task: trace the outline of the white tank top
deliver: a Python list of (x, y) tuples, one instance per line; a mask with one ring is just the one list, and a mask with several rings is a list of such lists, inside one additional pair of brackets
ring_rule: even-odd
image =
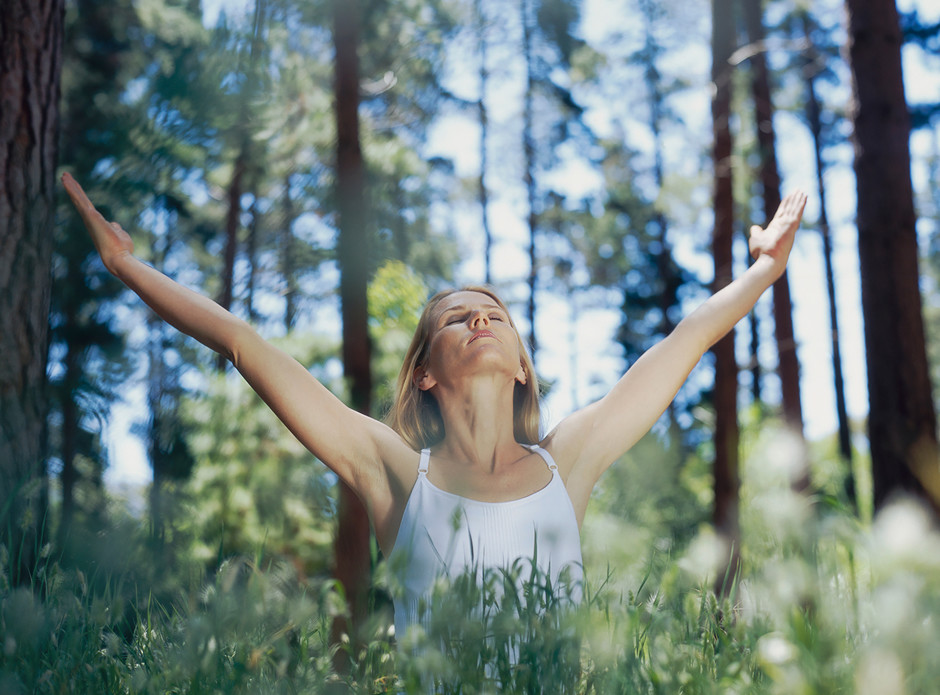
[(388, 566), (393, 578), (396, 635), (403, 636), (410, 625), (422, 623), (422, 599), (428, 596), (435, 579), (442, 576), (453, 578), (473, 568), (480, 578), (485, 570), (511, 567), (517, 559), (534, 559), (540, 571), (557, 586), (564, 570), (570, 598), (579, 601), (583, 572), (579, 530), (573, 506), (551, 454), (534, 444), (529, 449), (540, 454), (552, 472), (552, 479), (544, 488), (520, 499), (503, 502), (485, 502), (463, 497), (438, 488), (427, 479), (430, 456), (428, 448), (421, 452), (417, 479), (408, 499), (396, 540), (388, 559)]

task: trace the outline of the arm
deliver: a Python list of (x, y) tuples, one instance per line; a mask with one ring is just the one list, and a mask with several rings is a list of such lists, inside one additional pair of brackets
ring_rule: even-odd
[(159, 316), (178, 329), (229, 359), (254, 389), (301, 442), (370, 503), (376, 491), (388, 487), (377, 480), (382, 477), (378, 440), (394, 439), (385, 426), (348, 408), (323, 386), (296, 360), (264, 340), (246, 323), (211, 300), (180, 285), (133, 255), (133, 244), (128, 234), (117, 223), (109, 223), (94, 207), (76, 181), (66, 173), (62, 178), (66, 190), (82, 218), (107, 269), (143, 299)]
[(749, 242), (750, 251), (756, 260), (741, 276), (714, 294), (680, 323), (672, 333), (642, 355), (604, 398), (569, 416), (547, 437), (547, 443), (558, 457), (570, 465), (568, 481), (569, 492), (576, 503), (582, 498), (585, 505), (591, 489), (604, 470), (645, 434), (666, 409), (693, 368), (705, 353), (751, 310), (763, 292), (783, 274), (806, 201), (806, 195), (798, 191), (785, 197), (768, 228), (752, 227)]

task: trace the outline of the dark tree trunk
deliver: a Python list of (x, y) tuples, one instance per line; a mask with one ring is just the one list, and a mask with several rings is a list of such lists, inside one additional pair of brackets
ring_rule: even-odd
[(853, 86), (853, 111), (858, 235), (870, 405), (869, 428), (875, 507), (879, 508), (897, 493), (913, 493), (931, 501), (935, 510), (940, 508), (940, 475), (938, 471), (936, 423), (926, 352), (919, 286), (918, 257), (909, 152), (909, 117), (904, 93), (900, 50), (902, 41), (895, 0), (846, 0), (848, 19), (848, 50)]
[[(752, 90), (755, 106), (755, 116), (760, 163), (759, 179), (761, 183), (766, 224), (772, 219), (780, 203), (780, 178), (777, 164), (770, 83), (765, 51), (761, 49), (764, 43), (761, 0), (744, 0), (743, 5), (748, 40), (755, 48), (750, 57)], [(791, 303), (788, 276), (786, 271), (773, 286), (773, 309), (778, 357), (778, 375), (780, 379), (784, 420), (793, 432), (802, 438), (804, 432), (799, 381), (799, 365), (793, 328)]]
[(258, 181), (256, 175), (252, 183), (251, 197), (252, 201), (249, 211), (250, 220), (247, 232), (245, 253), (248, 264), (248, 273), (246, 281), (246, 312), (249, 323), (255, 323), (258, 318), (255, 299), (258, 271), (258, 247), (262, 213), (258, 203)]
[[(359, 105), (359, 65), (357, 52), (359, 43), (360, 16), (358, 0), (334, 0), (335, 87), (335, 111), (337, 131), (337, 199), (339, 218), (338, 257), (341, 273), (340, 286), (342, 311), (344, 372), (350, 392), (352, 406), (361, 413), (370, 413), (372, 387), (370, 360), (371, 350), (368, 329), (367, 287), (370, 261), (370, 247), (367, 227), (366, 196), (363, 159), (360, 146), (358, 111)], [(362, 625), (367, 611), (371, 569), (370, 532), (366, 509), (350, 488), (341, 484), (337, 535), (335, 541), (335, 575), (344, 587), (350, 610), (350, 624), (339, 618), (334, 624), (334, 639), (352, 630), (355, 645), (355, 629)]]
[[(719, 290), (731, 281), (733, 272), (733, 228), (734, 212), (732, 182), (732, 137), (730, 127), (732, 84), (732, 70), (729, 60), (734, 48), (734, 24), (731, 0), (712, 0), (713, 101), (712, 105), (714, 148), (714, 227), (712, 241), (715, 273), (713, 291)], [(713, 347), (715, 362), (715, 386), (714, 390), (715, 424), (714, 489), (715, 493), (714, 522), (718, 534), (728, 544), (729, 556), (726, 572), (720, 572), (716, 582), (716, 591), (727, 593), (731, 586), (723, 580), (737, 571), (739, 552), (739, 464), (739, 437), (737, 409), (738, 370), (735, 358), (734, 339), (735, 334), (733, 330)]]
[(297, 289), (295, 247), (293, 232), (293, 224), (296, 214), (291, 192), (291, 175), (289, 174), (285, 177), (284, 184), (285, 188), (283, 200), (283, 220), (280, 231), (280, 255), (281, 273), (284, 279), (285, 287), (285, 301), (284, 322), (285, 328), (288, 332), (294, 327), (296, 310)]
[[(238, 243), (238, 234), (241, 212), (241, 200), (243, 188), (243, 180), (246, 168), (246, 154), (244, 146), (239, 153), (233, 165), (233, 172), (227, 195), (228, 207), (226, 216), (225, 231), (226, 238), (222, 274), (222, 290), (218, 302), (225, 310), (231, 310), (234, 291), (234, 269)], [(217, 359), (217, 370), (222, 371), (226, 368), (227, 360), (220, 354)]]
[(46, 368), (50, 299), (58, 105), (63, 40), (64, 0), (11, 0), (5, 2), (0, 27), (0, 224), (0, 491), (0, 543), (6, 544), (10, 555), (11, 580), (17, 584), (28, 581), (41, 543), (47, 504), (47, 487), (45, 466), (47, 401)]
[[(838, 314), (835, 290), (831, 235), (828, 220), (824, 179), (825, 164), (822, 155), (822, 125), (819, 101), (816, 94), (815, 79), (817, 72), (816, 57), (812, 51), (804, 68), (807, 93), (806, 115), (813, 138), (816, 169), (817, 190), (820, 203), (819, 226), (822, 238), (828, 297), (831, 338), (831, 350), (838, 423), (838, 438), (840, 454), (847, 466), (845, 490), (849, 503), (857, 510), (857, 501), (849, 423), (847, 411), (841, 353), (839, 338)], [(807, 15), (803, 16), (804, 33), (808, 44), (811, 34)]]

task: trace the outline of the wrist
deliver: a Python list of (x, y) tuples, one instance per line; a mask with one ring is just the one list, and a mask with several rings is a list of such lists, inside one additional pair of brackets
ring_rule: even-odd
[(751, 266), (754, 272), (768, 278), (768, 284), (772, 284), (783, 275), (786, 268), (786, 261), (777, 258), (767, 253), (761, 253)]
[(105, 267), (109, 272), (120, 280), (126, 282), (126, 277), (133, 263), (138, 260), (129, 250), (123, 250), (111, 256), (105, 263)]

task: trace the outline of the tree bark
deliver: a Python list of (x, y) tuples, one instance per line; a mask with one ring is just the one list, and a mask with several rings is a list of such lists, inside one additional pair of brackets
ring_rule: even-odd
[[(733, 228), (734, 212), (732, 182), (732, 136), (730, 128), (732, 85), (732, 70), (729, 60), (734, 47), (732, 0), (712, 0), (713, 98), (712, 102), (714, 179), (714, 227), (712, 241), (714, 264), (713, 292), (719, 290), (731, 281), (733, 272)], [(735, 356), (735, 331), (733, 330), (712, 348), (715, 361), (714, 405), (715, 409), (714, 511), (713, 518), (717, 532), (729, 549), (727, 569), (716, 578), (716, 590), (724, 595), (731, 589), (725, 577), (732, 577), (738, 568), (739, 540), (739, 434), (737, 412), (738, 371)]]
[[(360, 16), (358, 0), (334, 0), (335, 90), (335, 112), (337, 132), (337, 197), (339, 222), (338, 259), (341, 273), (340, 286), (343, 329), (343, 348), (344, 372), (350, 392), (351, 404), (357, 411), (368, 414), (370, 410), (372, 386), (370, 358), (371, 348), (368, 330), (367, 288), (369, 272), (370, 248), (367, 224), (365, 179), (359, 132), (359, 64), (357, 52), (359, 43)], [(337, 534), (335, 541), (335, 576), (343, 584), (350, 610), (350, 622), (338, 618), (333, 627), (334, 640), (352, 631), (355, 645), (355, 629), (362, 625), (367, 611), (371, 564), (369, 521), (365, 508), (351, 489), (341, 483)], [(342, 649), (337, 653), (342, 661)]]
[(815, 80), (817, 72), (816, 62), (818, 57), (812, 47), (810, 38), (811, 34), (808, 15), (802, 17), (805, 39), (811, 48), (804, 70), (807, 94), (806, 115), (813, 138), (816, 169), (817, 191), (820, 203), (819, 227), (822, 238), (829, 308), (831, 351), (838, 423), (838, 439), (840, 453), (847, 467), (845, 489), (846, 495), (853, 508), (858, 509), (849, 423), (847, 411), (841, 353), (837, 303), (836, 299), (831, 236), (828, 219), (824, 179), (825, 163), (822, 156), (822, 145), (823, 131), (820, 106), (816, 91)]
[[(247, 143), (240, 150), (233, 165), (233, 171), (227, 194), (228, 207), (226, 217), (225, 230), (226, 240), (223, 260), (222, 277), (222, 290), (218, 302), (225, 310), (231, 310), (234, 293), (234, 269), (238, 243), (238, 231), (240, 223), (243, 183), (246, 167), (246, 155)], [(217, 370), (221, 372), (225, 370), (228, 362), (225, 357), (219, 354), (216, 364)]]
[(493, 237), (489, 223), (488, 208), (489, 204), (486, 177), (488, 166), (487, 150), (489, 117), (485, 99), (489, 76), (487, 60), (486, 19), (482, 0), (474, 0), (474, 11), (479, 33), (478, 49), (479, 53), (479, 97), (477, 103), (477, 110), (480, 127), (480, 140), (479, 144), (480, 168), (478, 183), (478, 199), (480, 207), (482, 227), (485, 247), (484, 252), (484, 280), (487, 285), (492, 284), (492, 272), (491, 268)]
[(47, 399), (46, 368), (51, 281), (51, 266), (59, 90), (63, 41), (64, 0), (11, 0), (5, 2), (0, 27), (0, 214), (0, 491), (0, 543), (6, 544), (10, 555), (12, 581), (17, 584), (28, 581), (41, 543), (46, 511), (47, 488), (45, 472)]
[(523, 58), (526, 69), (526, 84), (523, 109), (523, 129), (524, 181), (527, 193), (529, 239), (528, 250), (529, 262), (527, 318), (529, 322), (529, 347), (531, 359), (535, 362), (538, 345), (535, 324), (536, 314), (537, 256), (536, 238), (538, 223), (538, 216), (536, 208), (535, 153), (534, 129), (534, 96), (535, 84), (532, 27), (534, 20), (531, 6), (532, 0), (521, 0), (520, 6), (523, 35)]
[(901, 50), (902, 39), (895, 0), (845, 0), (848, 17), (848, 53), (852, 77), (858, 238), (869, 389), (869, 428), (875, 507), (880, 508), (897, 493), (912, 493), (930, 501), (935, 511), (940, 509), (940, 474), (938, 470), (936, 422), (926, 353), (919, 284), (918, 254), (910, 166), (909, 138), (910, 126), (902, 79)]
[[(755, 49), (750, 57), (752, 94), (755, 106), (755, 116), (760, 163), (760, 179), (763, 196), (765, 225), (772, 219), (781, 201), (779, 172), (777, 163), (773, 119), (773, 106), (765, 51), (761, 49), (765, 40), (762, 18), (761, 0), (744, 0), (743, 5), (748, 40)], [(773, 286), (773, 309), (778, 357), (778, 374), (781, 384), (781, 391), (784, 420), (789, 428), (802, 439), (804, 431), (800, 389), (800, 372), (793, 327), (791, 302), (788, 276), (786, 271)]]

